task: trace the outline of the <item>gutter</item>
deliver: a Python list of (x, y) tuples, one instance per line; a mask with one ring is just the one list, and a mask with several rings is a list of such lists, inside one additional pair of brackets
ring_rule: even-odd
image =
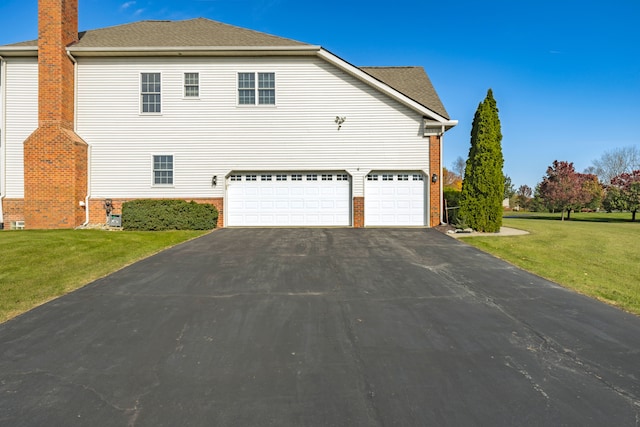
[(0, 109), (2, 113), (0, 117), (0, 224), (4, 224), (4, 215), (3, 213), (4, 209), (3, 202), (6, 196), (6, 60), (0, 55), (0, 100), (1, 104)]
[(67, 50), (77, 56), (112, 56), (116, 57), (137, 56), (244, 56), (280, 56), (293, 55), (297, 56), (302, 55), (316, 55), (321, 48), (320, 46), (309, 45), (299, 46), (186, 46), (182, 47), (178, 46), (156, 47), (81, 47), (75, 45), (67, 48)]
[(0, 47), (0, 54), (9, 57), (31, 57), (38, 56), (38, 45), (32, 46), (4, 46)]
[[(80, 226), (85, 227), (89, 222), (89, 207), (91, 170), (91, 146), (87, 144), (87, 193), (84, 199), (85, 217), (85, 222)], [(65, 52), (74, 65), (74, 118), (73, 123), (74, 131), (77, 135), (77, 128), (78, 104), (77, 100), (78, 76), (78, 70), (77, 72), (78, 65), (77, 61), (68, 49)]]

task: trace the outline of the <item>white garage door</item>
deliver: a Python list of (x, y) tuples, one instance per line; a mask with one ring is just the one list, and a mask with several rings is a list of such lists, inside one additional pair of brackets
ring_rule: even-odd
[(413, 172), (377, 172), (368, 174), (365, 183), (365, 226), (422, 226), (426, 225), (425, 216), (425, 179), (423, 173)]
[(351, 222), (351, 192), (350, 177), (347, 173), (313, 172), (294, 172), (270, 173), (252, 172), (250, 173), (239, 173), (230, 175), (227, 182), (227, 217), (225, 221), (228, 226), (349, 226)]

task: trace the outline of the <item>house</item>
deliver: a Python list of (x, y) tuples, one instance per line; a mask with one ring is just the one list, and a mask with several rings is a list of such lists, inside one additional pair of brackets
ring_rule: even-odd
[(110, 199), (117, 213), (124, 201), (140, 198), (172, 198), (215, 204), (220, 211), (219, 226), (436, 226), (442, 221), (441, 163), (443, 134), (458, 122), (451, 120), (422, 67), (357, 67), (321, 47), (199, 18), (185, 21), (145, 21), (78, 33), (77, 0), (39, 0), (39, 40), (0, 46), (0, 224), (24, 224), (25, 228), (68, 228), (106, 222), (104, 201)]

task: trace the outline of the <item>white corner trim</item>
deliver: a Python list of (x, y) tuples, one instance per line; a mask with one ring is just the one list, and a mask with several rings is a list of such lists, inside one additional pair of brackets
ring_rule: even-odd
[(6, 195), (6, 113), (6, 63), (4, 58), (0, 55), (0, 138), (0, 223), (4, 223), (4, 219), (3, 210), (4, 212), (3, 202)]

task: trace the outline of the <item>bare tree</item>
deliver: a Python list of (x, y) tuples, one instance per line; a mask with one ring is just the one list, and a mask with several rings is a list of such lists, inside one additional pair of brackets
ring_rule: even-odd
[(464, 177), (466, 165), (466, 161), (460, 156), (458, 156), (456, 160), (454, 162), (451, 169), (454, 173), (461, 177)]
[(593, 166), (586, 169), (590, 173), (595, 173), (603, 184), (609, 184), (613, 178), (624, 173), (630, 173), (634, 170), (640, 169), (640, 148), (637, 146), (627, 146), (629, 147), (618, 148), (605, 152), (600, 158), (593, 161)]

